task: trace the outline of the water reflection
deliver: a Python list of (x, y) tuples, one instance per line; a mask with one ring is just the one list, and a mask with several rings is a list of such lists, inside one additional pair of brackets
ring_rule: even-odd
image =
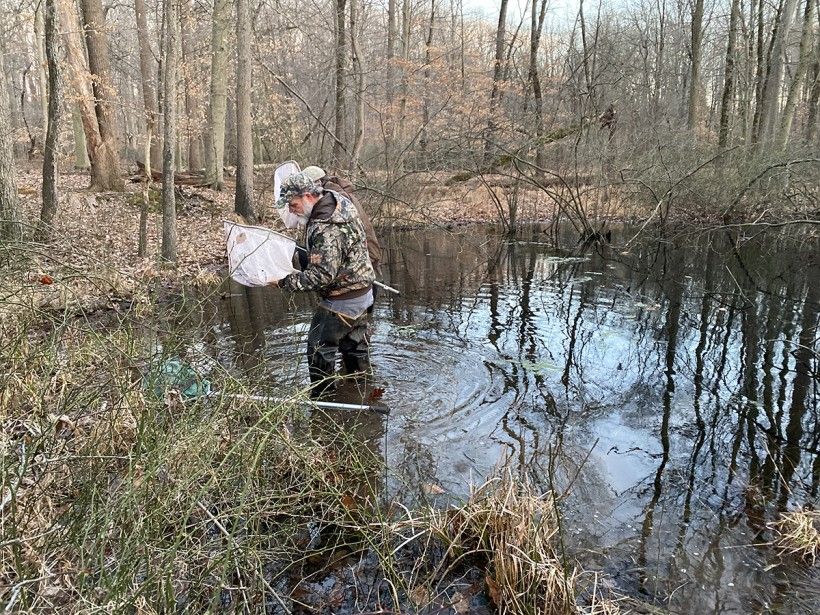
[[(818, 607), (817, 570), (778, 565), (771, 548), (756, 545), (772, 538), (765, 525), (777, 510), (814, 502), (820, 480), (820, 438), (816, 343), (820, 281), (817, 239), (768, 233), (750, 237), (719, 232), (678, 242), (646, 242), (627, 253), (607, 248), (571, 258), (550, 252), (536, 231), (525, 241), (507, 243), (483, 228), (456, 235), (432, 231), (386, 236), (386, 282), (402, 290), (402, 296), (381, 295), (377, 305), (372, 357), (378, 383), (393, 413), (363, 436), (383, 455), (395, 478), (386, 486), (390, 495), (410, 500), (426, 496), (434, 484), (458, 496), (508, 454), (539, 477), (546, 487), (571, 488), (564, 503), (567, 535), (587, 566), (604, 568), (622, 588), (686, 612), (799, 612)], [(222, 356), (226, 363), (273, 387), (307, 382), (301, 351), (312, 306), (307, 298), (288, 299), (278, 292), (232, 288), (220, 307)]]

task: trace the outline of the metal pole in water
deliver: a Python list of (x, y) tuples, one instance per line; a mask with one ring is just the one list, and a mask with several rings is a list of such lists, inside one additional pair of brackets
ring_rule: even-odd
[(320, 408), (327, 409), (349, 410), (362, 411), (369, 410), (381, 414), (389, 414), (389, 410), (386, 406), (364, 405), (334, 402), (307, 400), (290, 400), (260, 395), (212, 392), (209, 397), (220, 396), (251, 401), (257, 401), (279, 403), (286, 403), (295, 401)]
[(396, 294), (400, 294), (400, 291), (392, 287), (382, 283), (378, 281), (373, 281), (373, 285), (377, 286), (389, 292)]

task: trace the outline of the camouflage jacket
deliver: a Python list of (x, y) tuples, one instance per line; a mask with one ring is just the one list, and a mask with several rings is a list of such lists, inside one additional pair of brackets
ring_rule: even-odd
[(335, 176), (326, 176), (320, 179), (323, 189), (340, 193), (351, 200), (363, 224), (366, 236), (368, 251), (372, 266), (378, 276), (380, 272), (381, 252), (381, 247), (372, 224), (366, 212), (354, 195), (354, 186), (348, 180)]
[(324, 298), (330, 297), (359, 296), (370, 288), (375, 278), (368, 254), (366, 237), (363, 225), (351, 201), (337, 192), (325, 190), (323, 197), (315, 205), (306, 228), (306, 244), (308, 251), (308, 265), (303, 271), (289, 275), (278, 282), (281, 288), (291, 291), (316, 291)]

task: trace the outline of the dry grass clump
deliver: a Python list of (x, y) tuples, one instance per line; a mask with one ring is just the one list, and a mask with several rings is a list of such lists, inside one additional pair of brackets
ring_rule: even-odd
[(445, 511), (432, 510), (428, 521), (431, 533), (447, 545), (445, 559), (455, 562), (475, 556), (484, 557), (486, 564), (486, 590), (500, 613), (526, 613), (536, 615), (560, 615), (578, 612), (575, 589), (576, 573), (574, 569), (567, 570), (558, 554), (557, 536), (560, 525), (555, 502), (551, 494), (538, 494), (529, 480), (516, 478), (510, 469), (504, 468), (498, 475), (474, 490), (464, 506)]
[(814, 563), (820, 553), (820, 511), (799, 509), (794, 511), (783, 513), (779, 520), (770, 524), (771, 529), (775, 532), (774, 545), (782, 555), (794, 555)]

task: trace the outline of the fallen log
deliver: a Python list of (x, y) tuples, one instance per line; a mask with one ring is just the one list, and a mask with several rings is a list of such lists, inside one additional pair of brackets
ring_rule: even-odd
[[(204, 175), (199, 173), (183, 172), (176, 172), (174, 175), (174, 185), (184, 185), (202, 187), (209, 185)], [(135, 160), (138, 170), (138, 174), (130, 178), (130, 181), (135, 182), (145, 181), (145, 164), (139, 160)], [(161, 182), (163, 178), (162, 172), (152, 168), (150, 173), (152, 181)]]

